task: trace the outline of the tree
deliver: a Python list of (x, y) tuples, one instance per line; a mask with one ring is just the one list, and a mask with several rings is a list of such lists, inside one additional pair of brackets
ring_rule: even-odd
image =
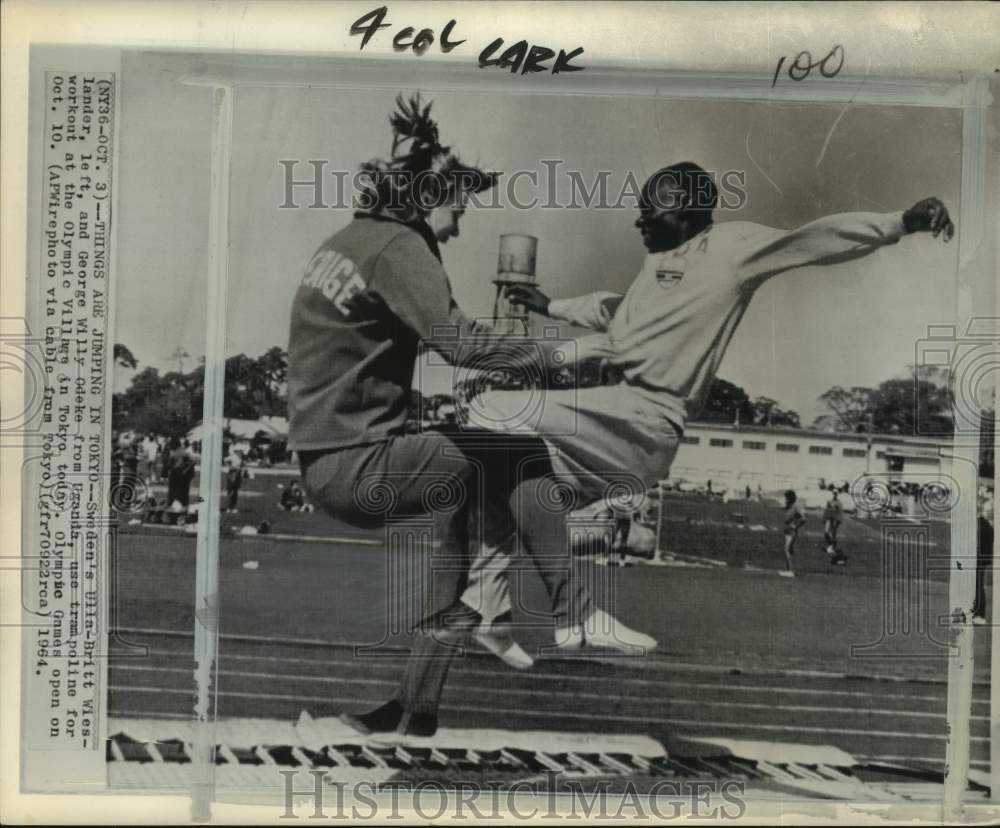
[(855, 387), (847, 389), (835, 385), (817, 399), (824, 411), (816, 421), (817, 426), (832, 426), (834, 430), (858, 433), (893, 433), (914, 436), (950, 436), (953, 432), (953, 421), (947, 371), (936, 367), (912, 366), (908, 374), (884, 381), (875, 388)]
[(753, 417), (752, 423), (759, 426), (774, 427), (783, 427), (800, 428), (801, 424), (799, 415), (795, 411), (781, 409), (777, 401), (767, 397), (759, 396), (752, 401)]
[(264, 401), (263, 375), (257, 362), (243, 353), (226, 359), (225, 366), (224, 415), (228, 418), (257, 419)]
[(225, 367), (225, 395), (224, 408), (225, 416), (246, 419), (258, 419), (263, 416), (284, 416), (287, 411), (287, 355), (281, 348), (273, 347), (257, 359), (241, 354), (228, 358)]
[(834, 386), (817, 399), (824, 412), (817, 418), (816, 427), (826, 427), (836, 431), (856, 433), (870, 430), (875, 390), (870, 388), (857, 386), (847, 389), (840, 386)]
[[(190, 373), (178, 370), (161, 375), (156, 368), (149, 367), (135, 374), (127, 391), (114, 396), (113, 421), (117, 430), (152, 431), (170, 436), (182, 436), (201, 421), (205, 389), (205, 361), (202, 356)], [(255, 359), (242, 353), (228, 358), (225, 364), (224, 417), (255, 420), (265, 416), (287, 416), (287, 353), (276, 345)], [(171, 358), (180, 367), (190, 356), (179, 347)], [(122, 358), (133, 356), (122, 345)], [(119, 352), (116, 345), (116, 359)]]
[(811, 429), (828, 432), (836, 432), (845, 431), (839, 418), (833, 414), (821, 414), (816, 416), (810, 426)]
[(718, 378), (712, 384), (699, 417), (703, 422), (725, 423), (732, 424), (738, 421), (744, 424), (750, 424), (754, 422), (754, 411), (749, 396), (744, 389), (724, 379)]
[(275, 346), (267, 351), (257, 360), (261, 373), (266, 404), (263, 413), (272, 416), (276, 415), (283, 416), (287, 410), (287, 353), (279, 347)]
[(116, 342), (113, 347), (113, 359), (114, 363), (130, 369), (136, 369), (138, 365), (138, 361), (127, 346)]
[(180, 437), (187, 433), (197, 420), (193, 412), (192, 395), (188, 380), (184, 375), (174, 372), (161, 376), (156, 368), (148, 367), (135, 375), (127, 391), (116, 396), (113, 412), (113, 427), (120, 431), (152, 432), (169, 436)]
[(953, 432), (950, 398), (949, 390), (926, 380), (919, 380), (912, 377), (889, 379), (878, 386), (872, 402), (872, 422), (875, 431), (911, 435), (938, 436), (950, 436)]

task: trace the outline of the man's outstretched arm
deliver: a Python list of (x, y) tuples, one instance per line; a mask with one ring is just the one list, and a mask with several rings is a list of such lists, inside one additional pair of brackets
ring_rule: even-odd
[(931, 232), (936, 239), (939, 235), (946, 243), (954, 236), (955, 227), (944, 204), (938, 198), (927, 198), (902, 213), (879, 214), (875, 213), (843, 213), (822, 218), (790, 232), (778, 233), (772, 238), (763, 240), (737, 264), (741, 280), (760, 282), (775, 275), (800, 267), (833, 264), (863, 257), (887, 245), (894, 244), (905, 235), (920, 232)]

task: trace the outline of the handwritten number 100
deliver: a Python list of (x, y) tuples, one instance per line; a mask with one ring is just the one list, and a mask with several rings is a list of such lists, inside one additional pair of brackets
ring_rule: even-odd
[[(806, 78), (813, 69), (817, 68), (824, 77), (830, 78), (836, 76), (844, 65), (844, 48), (838, 44), (822, 59), (814, 63), (810, 52), (804, 50), (797, 54), (793, 61), (788, 67), (787, 74), (792, 81), (800, 81)], [(786, 56), (782, 56), (777, 63), (772, 82), (773, 89), (786, 60)]]

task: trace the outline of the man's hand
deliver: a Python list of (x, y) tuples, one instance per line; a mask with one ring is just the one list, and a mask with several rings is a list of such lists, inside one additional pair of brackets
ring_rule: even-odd
[(938, 198), (932, 197), (920, 201), (903, 214), (904, 227), (908, 233), (931, 231), (935, 239), (940, 233), (946, 243), (954, 236), (955, 227), (944, 204)]
[(523, 306), (528, 310), (547, 317), (550, 300), (548, 296), (536, 287), (529, 285), (516, 284), (506, 287), (506, 296), (512, 302)]

